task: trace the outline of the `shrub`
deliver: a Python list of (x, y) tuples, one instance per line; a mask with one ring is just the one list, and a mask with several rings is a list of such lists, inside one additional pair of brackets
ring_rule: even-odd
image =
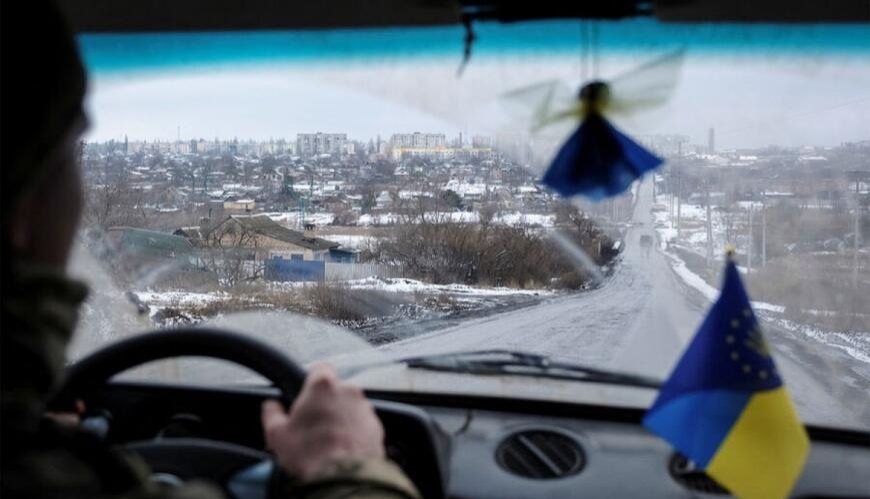
[[(439, 284), (456, 283), (527, 288), (545, 285), (555, 277), (560, 279), (561, 285), (577, 289), (589, 280), (585, 273), (577, 271), (573, 262), (546, 234), (545, 230), (524, 226), (510, 226), (470, 224), (420, 220), (395, 227), (391, 234), (374, 242), (366, 251), (366, 257), (379, 263), (401, 265), (406, 276)], [(619, 253), (613, 248), (613, 241), (601, 232), (592, 220), (580, 216), (570, 222), (564, 231), (572, 242), (587, 252), (599, 266), (609, 262)]]
[(373, 317), (384, 317), (393, 314), (398, 303), (398, 299), (392, 299), (381, 293), (369, 290), (355, 290), (344, 286), (319, 283), (317, 285), (304, 288), (304, 295), (311, 312), (315, 315), (322, 318), (335, 321), (351, 321), (358, 322)]

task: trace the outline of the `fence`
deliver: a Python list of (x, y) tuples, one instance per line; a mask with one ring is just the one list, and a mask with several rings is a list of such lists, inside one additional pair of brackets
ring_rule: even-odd
[(314, 261), (290, 260), (274, 257), (266, 262), (265, 271), (265, 279), (273, 281), (338, 281), (378, 277), (387, 278), (402, 277), (402, 271), (401, 267), (372, 263), (349, 263)]
[(266, 262), (265, 271), (265, 279), (273, 281), (324, 281), (325, 269), (324, 262), (317, 261), (288, 260), (275, 257)]
[(325, 277), (326, 281), (337, 281), (359, 279), (370, 277), (378, 277), (387, 278), (402, 277), (403, 275), (401, 267), (387, 265), (374, 263), (349, 263), (325, 262)]

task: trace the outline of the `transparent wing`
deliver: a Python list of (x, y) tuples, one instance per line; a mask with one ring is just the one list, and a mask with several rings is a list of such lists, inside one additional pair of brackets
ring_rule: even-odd
[(503, 107), (510, 115), (512, 119), (527, 125), (531, 131), (537, 132), (544, 128), (561, 122), (570, 121), (572, 126), (579, 120), (579, 102), (575, 95), (565, 83), (559, 80), (549, 80), (510, 91), (502, 95), (500, 99)]
[(653, 60), (616, 77), (609, 82), (611, 93), (611, 101), (608, 109), (608, 113), (627, 115), (632, 113), (646, 111), (663, 104), (667, 101), (673, 92), (679, 80), (680, 72), (684, 58), (685, 49), (680, 49)]

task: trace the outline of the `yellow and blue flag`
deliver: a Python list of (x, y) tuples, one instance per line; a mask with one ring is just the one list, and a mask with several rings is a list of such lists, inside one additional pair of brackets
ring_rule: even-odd
[(735, 265), (729, 258), (721, 293), (644, 418), (643, 425), (663, 438), (733, 494), (743, 498), (775, 498), (787, 496), (801, 472), (809, 451), (809, 439), (777, 370)]

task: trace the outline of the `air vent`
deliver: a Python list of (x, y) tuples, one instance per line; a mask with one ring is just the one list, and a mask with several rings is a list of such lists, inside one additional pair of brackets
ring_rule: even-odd
[(496, 460), (501, 467), (511, 473), (528, 478), (537, 479), (552, 479), (566, 477), (580, 472), (586, 462), (582, 449), (573, 439), (556, 432), (535, 430), (515, 433), (503, 441), (496, 450)]
[(729, 494), (727, 490), (710, 477), (702, 470), (696, 467), (693, 462), (681, 454), (677, 453), (671, 459), (669, 466), (669, 471), (676, 481), (685, 487), (691, 490), (711, 494), (718, 494), (722, 495)]

